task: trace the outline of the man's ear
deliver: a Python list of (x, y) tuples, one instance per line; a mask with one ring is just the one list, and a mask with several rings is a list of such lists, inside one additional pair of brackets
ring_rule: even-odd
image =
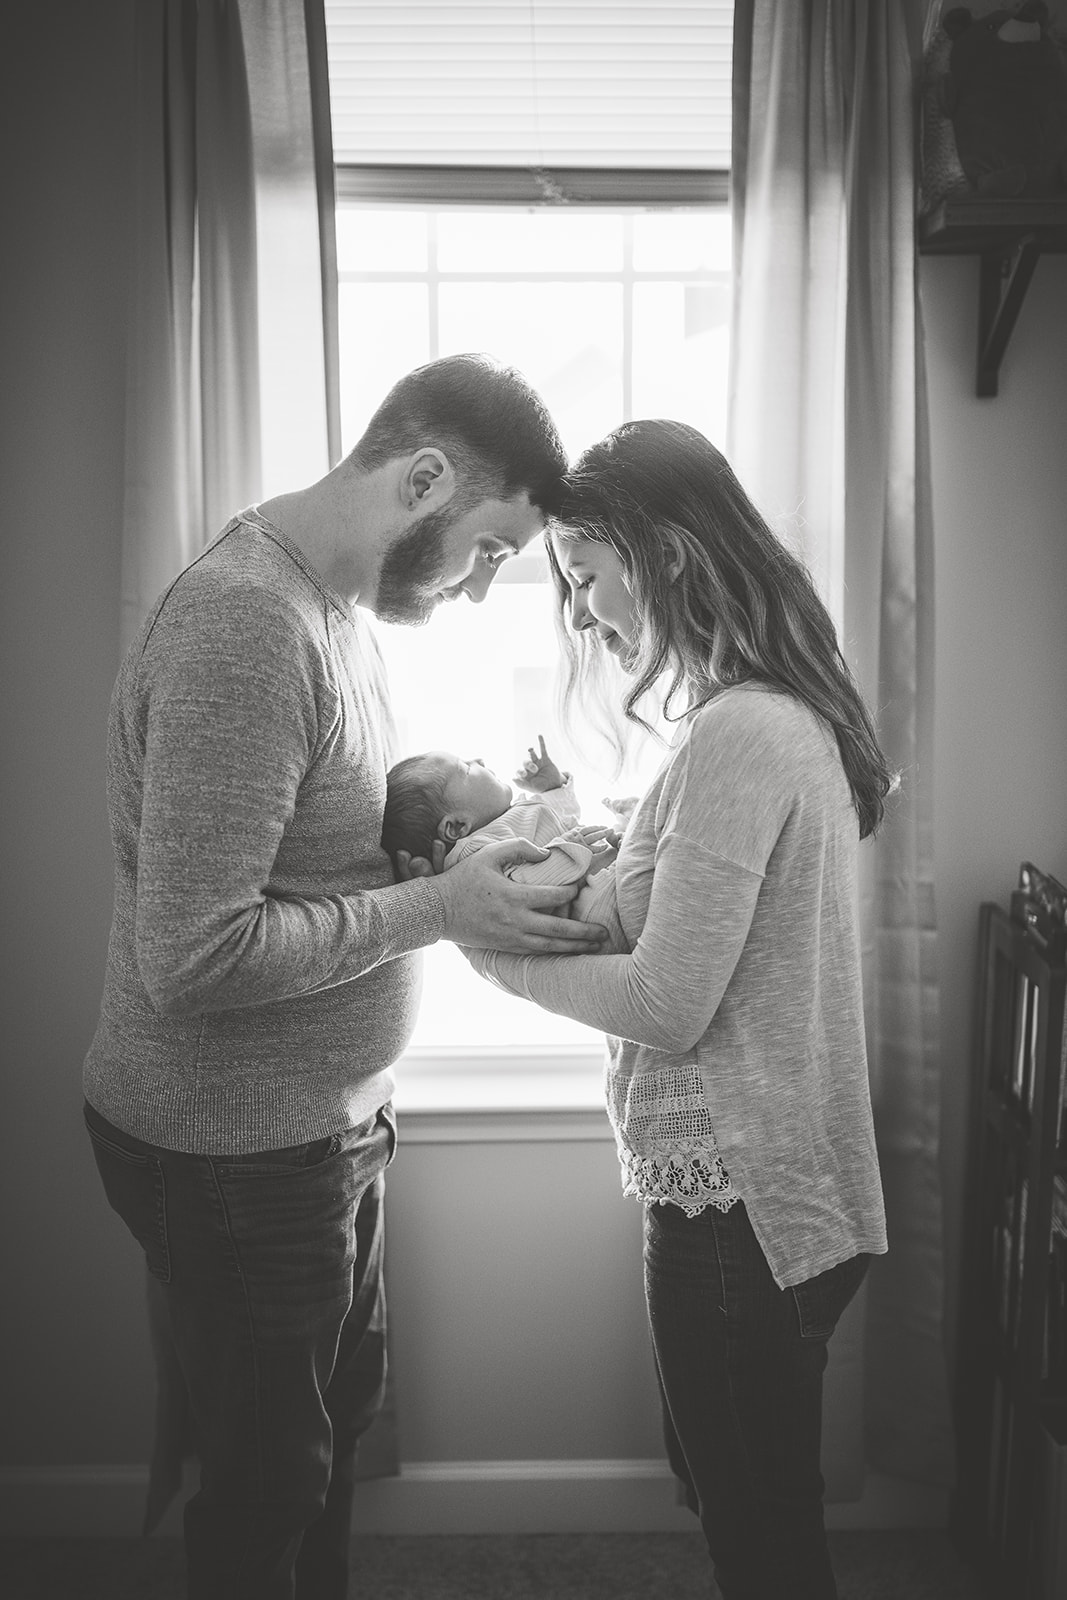
[(469, 821), (454, 814), (449, 814), (442, 818), (438, 826), (438, 835), (445, 843), (453, 844), (470, 833), (471, 829)]
[(451, 497), (455, 487), (455, 475), (450, 461), (443, 452), (433, 447), (426, 447), (410, 457), (404, 469), (400, 492), (408, 510), (425, 509), (438, 509), (444, 506)]

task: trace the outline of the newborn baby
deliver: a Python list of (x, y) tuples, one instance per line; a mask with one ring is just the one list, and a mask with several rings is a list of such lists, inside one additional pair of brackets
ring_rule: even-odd
[[(630, 950), (617, 915), (613, 869), (619, 836), (606, 826), (581, 826), (572, 777), (559, 771), (539, 735), (539, 750), (529, 749), (528, 758), (514, 780), (525, 792), (516, 800), (512, 787), (477, 759), (465, 760), (446, 751), (430, 751), (404, 759), (388, 772), (382, 842), (396, 865), (398, 851), (432, 860), (435, 840), (446, 845), (445, 870), (490, 842), (521, 837), (549, 851), (546, 860), (509, 867), (509, 875), (519, 881), (538, 884), (583, 885), (578, 894), (560, 913), (603, 925), (610, 933), (604, 952)], [(626, 815), (626, 803), (619, 803), (618, 815)]]

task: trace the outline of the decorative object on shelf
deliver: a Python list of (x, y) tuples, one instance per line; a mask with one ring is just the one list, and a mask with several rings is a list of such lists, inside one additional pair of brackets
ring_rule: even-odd
[(1067, 250), (1067, 44), (1051, 28), (1047, 4), (1031, 0), (1013, 10), (1000, 9), (975, 17), (966, 6), (949, 9), (925, 53), (921, 108), (920, 251), (925, 254), (972, 253), (980, 256), (980, 278), (976, 393), (983, 398), (997, 395), (999, 367), (1040, 254)]
[(942, 26), (950, 41), (946, 71), (940, 81), (943, 108), (952, 123), (960, 166), (976, 192), (984, 196), (1033, 197), (1067, 192), (1067, 71), (1060, 45), (1050, 32), (1048, 6), (1039, 0), (1029, 0), (1014, 11), (1000, 9), (975, 17), (968, 7), (954, 7), (944, 15)]
[(927, 216), (946, 198), (970, 195), (974, 191), (960, 160), (953, 123), (946, 107), (945, 83), (948, 77), (952, 40), (944, 27), (939, 26), (933, 36), (924, 55), (920, 127), (919, 131), (921, 180), (919, 216)]

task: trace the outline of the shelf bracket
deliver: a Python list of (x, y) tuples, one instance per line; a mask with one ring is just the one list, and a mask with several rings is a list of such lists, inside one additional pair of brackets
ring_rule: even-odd
[(999, 367), (1042, 248), (1035, 234), (1029, 233), (1013, 241), (1011, 245), (982, 251), (980, 258), (976, 395), (990, 398), (997, 395)]

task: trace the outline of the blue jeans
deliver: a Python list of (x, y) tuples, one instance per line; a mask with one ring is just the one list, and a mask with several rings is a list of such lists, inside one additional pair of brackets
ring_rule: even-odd
[(723, 1213), (711, 1207), (692, 1219), (673, 1204), (645, 1206), (645, 1283), (651, 1333), (661, 1390), (668, 1457), (691, 1509), (699, 1515), (724, 1600), (836, 1600), (837, 1592), (825, 1537), (820, 1462), (822, 1383), (830, 1334), (865, 1275), (870, 1258), (862, 1254), (785, 1291), (776, 1286), (742, 1202)]
[(190, 1600), (339, 1600), (346, 1596), (356, 1445), (380, 1406), (385, 1377), (385, 1305), (382, 1275), (384, 1171), (395, 1150), (395, 1124), (389, 1106), (358, 1128), (300, 1146), (246, 1155), (209, 1156), (180, 1153), (147, 1144), (116, 1129), (86, 1105), (86, 1121), (108, 1201), (140, 1244), (159, 1289), (189, 1400), (202, 1484), (184, 1511)]

